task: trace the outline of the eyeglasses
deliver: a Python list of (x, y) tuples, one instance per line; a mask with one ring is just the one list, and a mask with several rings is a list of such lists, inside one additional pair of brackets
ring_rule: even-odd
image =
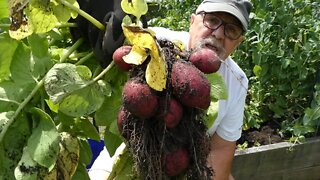
[(202, 11), (203, 21), (204, 26), (212, 30), (217, 30), (222, 24), (224, 27), (224, 35), (228, 38), (232, 40), (235, 40), (239, 38), (243, 33), (244, 32), (242, 28), (234, 24), (224, 22), (218, 17), (212, 14), (208, 14), (203, 12)]

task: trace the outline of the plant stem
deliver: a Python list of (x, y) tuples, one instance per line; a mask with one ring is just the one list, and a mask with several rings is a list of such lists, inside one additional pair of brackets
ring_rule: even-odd
[(91, 82), (92, 83), (97, 81), (101, 78), (114, 66), (114, 62), (112, 61), (103, 71), (94, 78)]
[(83, 64), (83, 63), (94, 55), (93, 52), (91, 52), (82, 58), (76, 63), (74, 64), (77, 65)]
[(67, 53), (62, 56), (59, 61), (61, 63), (65, 62), (68, 57), (82, 44), (83, 40), (83, 38), (81, 38), (77, 40), (70, 48), (67, 52)]
[(72, 10), (76, 11), (78, 14), (82, 16), (93, 24), (98, 28), (103, 31), (105, 30), (105, 26), (97, 20), (90, 15), (84, 11), (80, 9), (79, 8), (74, 6), (65, 0), (58, 0), (59, 2), (68, 7)]
[(88, 86), (96, 82), (100, 79), (114, 66), (114, 62), (113, 61), (102, 71), (94, 78), (85, 85), (86, 86)]
[(64, 23), (62, 24), (58, 24), (54, 27), (56, 28), (60, 28), (73, 27), (77, 27), (77, 24), (75, 23)]

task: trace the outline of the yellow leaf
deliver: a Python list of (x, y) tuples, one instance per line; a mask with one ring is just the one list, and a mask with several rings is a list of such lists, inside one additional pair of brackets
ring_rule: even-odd
[[(151, 57), (151, 59), (147, 67), (146, 72), (146, 80), (148, 85), (155, 90), (160, 91), (162, 91), (164, 88), (165, 90), (167, 75), (166, 69), (166, 65), (164, 62), (164, 58), (160, 57), (158, 53), (154, 53)], [(156, 57), (153, 56), (155, 55)]]
[(125, 36), (129, 42), (130, 44), (139, 46), (143, 48), (152, 49), (156, 46), (155, 39), (153, 35), (149, 32), (145, 30), (138, 26), (123, 26), (123, 31)]
[(28, 36), (32, 34), (34, 30), (32, 25), (29, 21), (25, 24), (22, 24), (19, 29), (15, 30), (16, 31), (9, 30), (9, 34), (11, 38), (19, 40), (23, 39)]
[(124, 60), (128, 63), (141, 64), (145, 60), (146, 56), (151, 55), (151, 60), (147, 66), (146, 73), (146, 80), (148, 85), (155, 90), (162, 91), (166, 86), (166, 76), (167, 76), (165, 59), (164, 56), (156, 42), (156, 39), (153, 32), (147, 29), (143, 29), (138, 26), (127, 26), (123, 25), (123, 31), (129, 43), (130, 44), (137, 49), (130, 55), (129, 53), (130, 60), (127, 56)]
[(145, 49), (135, 45), (134, 44), (130, 52), (130, 53), (123, 57), (123, 59), (126, 63), (130, 64), (141, 65), (146, 59), (148, 55), (145, 50)]
[(181, 50), (185, 50), (185, 46), (182, 41), (178, 40), (173, 40), (172, 42)]

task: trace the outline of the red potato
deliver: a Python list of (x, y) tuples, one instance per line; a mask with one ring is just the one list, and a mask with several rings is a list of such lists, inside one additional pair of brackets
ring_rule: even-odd
[(200, 71), (207, 74), (216, 72), (219, 70), (221, 63), (220, 59), (216, 53), (216, 52), (208, 48), (203, 48), (192, 52), (192, 53), (189, 57), (189, 61), (193, 63)]
[(115, 64), (117, 64), (119, 68), (125, 71), (129, 71), (132, 67), (133, 66), (129, 64), (124, 61), (123, 58), (125, 55), (129, 54), (132, 48), (131, 46), (125, 45), (126, 46), (122, 46), (115, 50), (113, 54), (113, 62), (114, 60)]
[(158, 103), (158, 98), (152, 89), (146, 84), (141, 83), (137, 80), (130, 80), (128, 81), (127, 81), (123, 88), (123, 93), (122, 97), (123, 105), (128, 111), (132, 113), (132, 114), (144, 119), (149, 118), (154, 115), (157, 109)]
[(157, 116), (164, 121), (167, 128), (173, 128), (177, 126), (181, 120), (182, 119), (183, 111), (182, 105), (176, 100), (174, 98), (168, 99), (170, 100), (164, 99), (162, 100), (160, 105), (159, 110), (160, 111)]
[(176, 95), (181, 103), (187, 106), (196, 108), (205, 109), (209, 107), (211, 101), (210, 96), (210, 83), (203, 73), (193, 65), (189, 63), (181, 61), (176, 61), (173, 65), (171, 75), (171, 81), (174, 95)]
[(124, 128), (124, 124), (126, 120), (127, 121), (130, 115), (130, 111), (129, 113), (124, 107), (121, 107), (118, 113), (117, 119), (117, 123), (118, 129), (120, 133), (124, 138), (128, 139), (130, 136), (130, 130), (126, 128)]
[(188, 151), (184, 148), (179, 148), (169, 153), (165, 156), (165, 171), (168, 176), (176, 176), (182, 173), (188, 168), (190, 159), (189, 160), (189, 155)]

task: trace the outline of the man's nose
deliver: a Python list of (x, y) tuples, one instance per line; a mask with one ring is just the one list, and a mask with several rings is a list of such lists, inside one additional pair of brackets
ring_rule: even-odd
[(225, 28), (223, 24), (221, 24), (218, 28), (212, 31), (212, 35), (216, 37), (218, 39), (223, 39), (225, 36), (224, 32), (224, 28)]

